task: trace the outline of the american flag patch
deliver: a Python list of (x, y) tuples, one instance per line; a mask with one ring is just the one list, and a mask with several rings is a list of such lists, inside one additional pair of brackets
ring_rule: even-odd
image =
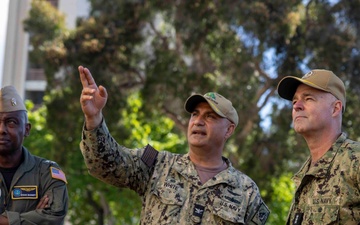
[(58, 179), (64, 181), (66, 184), (67, 182), (67, 180), (65, 175), (63, 171), (59, 169), (54, 167), (50, 167), (51, 174), (52, 178)]
[(145, 149), (141, 158), (141, 159), (148, 167), (152, 167), (155, 164), (158, 153), (159, 152), (152, 147), (153, 146), (147, 145), (145, 148)]

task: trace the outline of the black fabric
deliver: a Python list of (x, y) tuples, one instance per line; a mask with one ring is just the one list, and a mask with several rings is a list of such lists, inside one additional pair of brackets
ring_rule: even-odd
[(8, 191), (10, 190), (11, 182), (15, 173), (16, 172), (18, 168), (24, 160), (24, 156), (22, 155), (21, 161), (18, 166), (11, 168), (4, 168), (0, 167), (0, 173), (1, 173), (3, 177)]
[(159, 152), (152, 147), (153, 146), (147, 145), (141, 158), (141, 159), (148, 167), (152, 167), (155, 164), (158, 153)]

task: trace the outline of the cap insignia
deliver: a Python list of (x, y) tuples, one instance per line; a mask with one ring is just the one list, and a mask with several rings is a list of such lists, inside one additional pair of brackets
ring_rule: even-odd
[(307, 73), (301, 78), (304, 79), (305, 79), (311, 76), (312, 74), (313, 76), (313, 71), (311, 71)]
[(11, 104), (12, 106), (16, 106), (17, 104), (16, 99), (15, 98), (11, 98)]
[(205, 96), (210, 98), (214, 100), (216, 99), (215, 93), (211, 92), (207, 93), (206, 92)]

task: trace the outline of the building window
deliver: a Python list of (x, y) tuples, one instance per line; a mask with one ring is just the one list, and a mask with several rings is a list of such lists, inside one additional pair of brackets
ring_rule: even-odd
[(37, 108), (43, 103), (44, 91), (26, 91), (25, 95), (25, 99), (31, 100), (34, 104), (36, 109)]

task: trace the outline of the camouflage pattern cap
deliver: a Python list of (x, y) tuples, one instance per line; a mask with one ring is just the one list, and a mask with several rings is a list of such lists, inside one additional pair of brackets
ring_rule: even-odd
[(330, 93), (342, 102), (343, 107), (343, 111), (345, 110), (346, 98), (346, 93), (344, 84), (341, 79), (336, 76), (332, 71), (320, 69), (316, 69), (307, 73), (301, 78), (296, 77), (292, 76), (287, 76), (282, 79), (279, 83), (277, 88), (279, 96), (285, 99), (292, 101), (297, 88), (301, 83), (320, 90)]
[(185, 105), (185, 110), (191, 114), (194, 110), (197, 104), (201, 102), (207, 102), (216, 113), (220, 116), (228, 119), (236, 125), (237, 127), (238, 123), (238, 116), (237, 112), (230, 101), (221, 95), (217, 93), (213, 92), (209, 92), (204, 95), (196, 94), (191, 96), (186, 100)]
[(0, 112), (10, 112), (23, 110), (26, 111), (26, 108), (22, 99), (13, 86), (6, 86), (0, 89)]

